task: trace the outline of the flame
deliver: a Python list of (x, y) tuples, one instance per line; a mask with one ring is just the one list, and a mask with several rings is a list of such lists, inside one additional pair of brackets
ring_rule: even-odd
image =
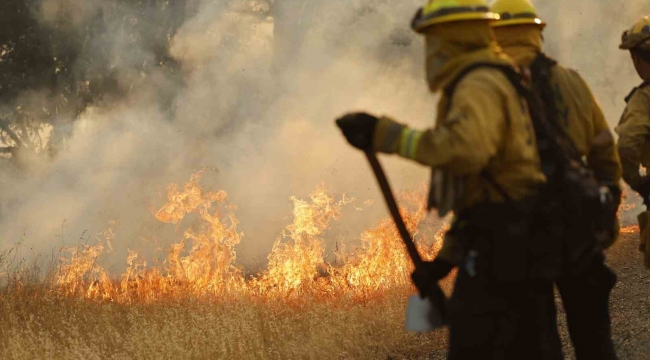
[(630, 234), (628, 233), (639, 233), (640, 231), (639, 225), (631, 225), (622, 227), (621, 226), (620, 233)]
[[(392, 220), (387, 219), (360, 234), (361, 247), (347, 254), (342, 248), (335, 251), (336, 261), (326, 261), (325, 248), (325, 234), (333, 222), (339, 220), (346, 205), (353, 203), (353, 199), (343, 196), (337, 199), (322, 184), (305, 200), (292, 197), (293, 208), (292, 221), (278, 236), (268, 257), (268, 268), (257, 276), (245, 279), (244, 272), (237, 262), (236, 245), (242, 241), (243, 235), (237, 228), (239, 223), (224, 191), (210, 192), (200, 185), (202, 172), (196, 172), (180, 190), (177, 184), (168, 185), (167, 202), (154, 215), (159, 222), (175, 225), (177, 230), (183, 225), (190, 224), (182, 233), (182, 238), (168, 249), (165, 260), (156, 266), (150, 266), (137, 252), (130, 250), (126, 260), (127, 268), (119, 278), (111, 277), (100, 265), (98, 259), (104, 256), (105, 246), (101, 243), (94, 246), (83, 246), (66, 250), (67, 256), (61, 260), (52, 287), (58, 295), (127, 304), (136, 303), (148, 303), (170, 299), (207, 298), (226, 300), (233, 297), (245, 297), (258, 301), (277, 299), (294, 304), (305, 304), (316, 301), (334, 301), (342, 298), (363, 300), (384, 295), (396, 289), (412, 291), (409, 276), (413, 268)], [(435, 230), (426, 227), (427, 211), (421, 190), (403, 194), (401, 201), (409, 205), (400, 209), (409, 230), (413, 233), (423, 257), (428, 260), (434, 259), (450, 223), (437, 224)], [(619, 216), (635, 210), (634, 195), (626, 187)], [(116, 236), (112, 229), (103, 232), (108, 249)], [(638, 225), (621, 226), (621, 234), (638, 232)], [(196, 221), (185, 221), (190, 214)], [(373, 204), (367, 200), (365, 206)]]
[[(69, 249), (69, 257), (61, 260), (61, 265), (53, 287), (59, 295), (128, 304), (137, 303), (149, 303), (168, 299), (207, 298), (226, 300), (233, 297), (245, 297), (259, 301), (278, 299), (295, 304), (335, 300), (344, 297), (361, 300), (382, 295), (398, 287), (412, 291), (409, 276), (412, 266), (392, 220), (384, 220), (374, 229), (366, 230), (360, 235), (361, 248), (349, 253), (339, 250), (334, 263), (325, 261), (325, 234), (332, 222), (341, 219), (343, 207), (354, 201), (344, 196), (337, 200), (324, 186), (319, 186), (306, 201), (293, 197), (293, 220), (276, 240), (268, 257), (268, 268), (256, 277), (246, 279), (242, 268), (238, 266), (235, 246), (241, 242), (243, 234), (237, 230), (238, 221), (224, 191), (213, 192), (205, 190), (200, 184), (202, 171), (191, 176), (181, 191), (176, 184), (168, 185), (167, 202), (154, 215), (160, 222), (175, 225), (178, 230), (188, 215), (198, 216), (199, 220), (187, 228), (179, 241), (170, 247), (165, 260), (157, 266), (148, 266), (137, 252), (130, 250), (126, 259), (127, 269), (118, 279), (111, 278), (98, 262), (105, 249), (102, 244)], [(405, 222), (418, 241), (418, 245), (425, 258), (432, 259), (437, 252), (447, 225), (435, 232), (420, 228), (428, 213), (420, 191), (404, 194), (403, 201), (410, 205), (401, 209)], [(110, 245), (115, 235), (111, 229), (103, 233)]]
[[(292, 198), (294, 206), (293, 215), (295, 221), (284, 230), (282, 237), (277, 239), (269, 256), (269, 269), (264, 278), (268, 284), (281, 292), (294, 292), (314, 284), (312, 280), (318, 278), (319, 272), (327, 268), (324, 259), (325, 247), (321, 237), (328, 227), (331, 220), (340, 218), (342, 206), (349, 202), (345, 198), (337, 202), (321, 187), (314, 193), (310, 195), (310, 202)], [(284, 239), (290, 240), (286, 243)]]

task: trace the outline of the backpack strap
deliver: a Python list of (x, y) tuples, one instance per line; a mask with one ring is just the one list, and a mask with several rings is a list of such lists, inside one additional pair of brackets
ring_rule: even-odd
[(626, 98), (625, 96), (625, 102), (628, 103), (637, 91), (642, 89), (650, 85), (650, 81), (645, 81), (639, 86), (634, 88)]
[(502, 185), (498, 183), (492, 174), (489, 170), (485, 169), (481, 174), (481, 177), (492, 186), (507, 203), (511, 203), (514, 201)]
[(528, 91), (523, 84), (521, 75), (515, 71), (512, 67), (504, 64), (497, 64), (490, 62), (478, 62), (469, 66), (459, 73), (451, 83), (445, 87), (444, 92), (448, 99), (447, 107), (446, 111), (449, 111), (451, 104), (451, 100), (458, 84), (471, 72), (478, 68), (493, 68), (502, 71), (515, 86), (518, 92), (524, 91)]
[(532, 99), (535, 108), (532, 116), (537, 117), (535, 120), (544, 120), (547, 126), (551, 126), (558, 137), (557, 140), (562, 142), (564, 151), (572, 152), (571, 156), (574, 158), (582, 158), (582, 157), (576, 145), (560, 122), (562, 115), (557, 99), (559, 90), (554, 88), (552, 84), (552, 69), (557, 65), (556, 61), (548, 57), (544, 53), (540, 53), (535, 60), (531, 63), (530, 68), (532, 75), (532, 86), (533, 90), (531, 91)]
[[(502, 72), (514, 86), (516, 90), (520, 95), (528, 100), (530, 92), (524, 84), (521, 75), (508, 65), (504, 65), (487, 62), (477, 62), (463, 70), (444, 90), (444, 92), (448, 100), (446, 106), (446, 110), (447, 114), (451, 108), (453, 95), (459, 83), (471, 72), (479, 68), (489, 68), (496, 69)], [(502, 185), (498, 183), (491, 172), (486, 168), (481, 174), (482, 178), (495, 189), (504, 200), (509, 203), (513, 201), (513, 199)]]

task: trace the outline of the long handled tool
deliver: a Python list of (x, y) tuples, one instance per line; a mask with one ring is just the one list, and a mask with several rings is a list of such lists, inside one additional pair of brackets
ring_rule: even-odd
[[(426, 289), (417, 288), (421, 295), (409, 298), (409, 304), (407, 310), (407, 320), (406, 324), (407, 330), (413, 331), (424, 332), (434, 330), (443, 327), (446, 323), (447, 314), (446, 307), (446, 297), (441, 288), (435, 282)], [(415, 266), (416, 270), (421, 269), (424, 263), (404, 222), (384, 171), (374, 152), (368, 150), (365, 153), (381, 189), (387, 205), (410, 257)]]

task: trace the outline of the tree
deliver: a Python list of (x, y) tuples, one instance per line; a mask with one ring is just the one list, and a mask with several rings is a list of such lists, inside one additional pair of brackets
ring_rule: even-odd
[[(169, 42), (187, 18), (193, 0), (101, 0), (83, 18), (78, 18), (75, 7), (76, 2), (67, 0), (46, 0), (55, 5), (45, 20), (42, 15), (43, 0), (3, 0), (0, 5), (0, 153), (15, 154), (22, 151), (37, 152), (56, 151), (69, 134), (70, 125), (85, 108), (109, 96), (113, 98), (125, 96), (128, 90), (120, 86), (116, 69), (123, 70), (130, 67), (133, 72), (146, 74), (162, 68), (172, 76), (180, 73), (179, 66), (169, 54)], [(117, 66), (112, 62), (114, 51), (122, 51), (130, 57), (130, 63)], [(125, 48), (113, 48), (117, 29), (130, 41), (123, 41)], [(159, 96), (174, 96), (163, 93)]]

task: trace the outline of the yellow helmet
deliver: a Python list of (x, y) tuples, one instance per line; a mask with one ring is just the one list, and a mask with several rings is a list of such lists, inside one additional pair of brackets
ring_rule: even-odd
[(527, 24), (538, 25), (545, 27), (546, 24), (539, 18), (535, 7), (530, 0), (497, 0), (491, 5), (491, 10), (499, 15), (500, 19), (492, 25), (496, 27), (500, 26), (521, 25)]
[(625, 31), (622, 36), (622, 41), (619, 47), (620, 49), (627, 50), (639, 47), (646, 49), (650, 49), (650, 15), (642, 17), (631, 29)]
[(499, 16), (491, 12), (485, 0), (430, 0), (423, 8), (419, 9), (412, 23), (412, 28), (419, 33), (424, 32), (425, 29), (433, 25), (450, 22), (472, 20), (497, 20)]

